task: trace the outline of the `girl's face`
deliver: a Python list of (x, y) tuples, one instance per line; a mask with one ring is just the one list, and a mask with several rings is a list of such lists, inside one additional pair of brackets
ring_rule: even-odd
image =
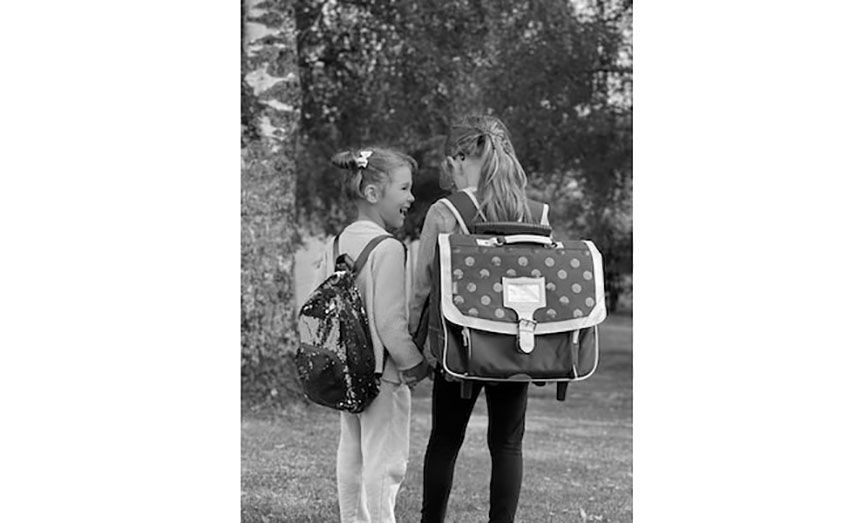
[(384, 188), (382, 195), (375, 204), (378, 216), (383, 223), (381, 225), (388, 229), (398, 229), (402, 227), (407, 213), (411, 205), (415, 200), (412, 194), (412, 173), (409, 166), (404, 166), (393, 169), (389, 174), (389, 180)]

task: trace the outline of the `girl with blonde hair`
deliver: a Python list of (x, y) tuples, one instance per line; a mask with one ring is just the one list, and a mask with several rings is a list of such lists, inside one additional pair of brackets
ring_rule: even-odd
[[(460, 392), (461, 383), (450, 380), (437, 364), (432, 393), (432, 427), (424, 460), (422, 522), (440, 522), (444, 520), (453, 478), (454, 467), (476, 399), (482, 388), (485, 392), (488, 412), (488, 430), (487, 439), (492, 463), (489, 518), (491, 522), (513, 522), (518, 502), (522, 478), (522, 448), (528, 383), (472, 383), (472, 398), (463, 398)], [(497, 117), (483, 115), (468, 115), (451, 127), (446, 140), (443, 170), (457, 190), (464, 192), (477, 208), (476, 221), (537, 223), (548, 225), (548, 206), (528, 199), (525, 193), (526, 175), (516, 156), (507, 128)], [(468, 232), (462, 218), (450, 207), (438, 201), (428, 210), (420, 236), (419, 263), (414, 276), (414, 289), (410, 305), (409, 329), (413, 334), (420, 330), (420, 320), (431, 288), (432, 266), (437, 239), (440, 233)]]
[(332, 163), (343, 170), (346, 193), (357, 204), (357, 218), (326, 246), (317, 275), (321, 282), (335, 270), (335, 251), (356, 259), (367, 246), (374, 245), (355, 281), (366, 311), (376, 364), (375, 372), (380, 375), (379, 395), (360, 413), (340, 412), (340, 434), (336, 467), (340, 519), (342, 523), (357, 522), (392, 523), (396, 522), (394, 510), (397, 493), (404, 478), (408, 459), (411, 397), (409, 387), (427, 376), (428, 367), (407, 330), (407, 300), (405, 294), (405, 248), (400, 241), (386, 237), (388, 232), (400, 229), (414, 198), (411, 192), (413, 174), (417, 167), (415, 160), (400, 152), (390, 149), (372, 147), (342, 151), (333, 156)]

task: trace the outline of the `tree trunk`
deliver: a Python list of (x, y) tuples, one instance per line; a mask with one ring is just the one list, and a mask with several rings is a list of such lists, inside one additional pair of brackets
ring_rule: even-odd
[(290, 357), (297, 341), (293, 282), (294, 252), (298, 239), (295, 224), (295, 155), (300, 108), (300, 93), (296, 56), (296, 32), (291, 0), (243, 0), (242, 49), (242, 83), (243, 87), (241, 213), (241, 293), (242, 397), (244, 406), (284, 402), (297, 391)]

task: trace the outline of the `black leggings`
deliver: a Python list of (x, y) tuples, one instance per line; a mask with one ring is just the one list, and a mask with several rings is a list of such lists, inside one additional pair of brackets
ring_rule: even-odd
[(479, 392), (484, 387), (488, 412), (488, 428), (487, 439), (492, 463), (489, 518), (490, 523), (512, 522), (517, 508), (522, 478), (522, 442), (524, 431), (528, 383), (492, 383), (474, 382), (471, 399), (462, 399), (460, 395), (460, 382), (446, 380), (439, 371), (435, 374), (432, 396), (432, 427), (424, 461), (422, 523), (443, 522), (452, 485), (455, 462), (464, 438), (467, 425)]

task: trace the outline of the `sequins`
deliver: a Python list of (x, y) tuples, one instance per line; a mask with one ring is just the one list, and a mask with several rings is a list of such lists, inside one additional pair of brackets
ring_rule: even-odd
[(583, 312), (579, 309), (575, 309), (573, 312), (573, 317), (576, 318), (583, 316)]
[(531, 276), (536, 278), (541, 276), (541, 271), (537, 269), (533, 269), (531, 272)]
[(485, 268), (479, 271), (479, 274), (480, 278), (484, 279), (489, 278), (490, 274), (489, 270)]
[(481, 295), (480, 301), (482, 305), (487, 306), (491, 303), (491, 298), (487, 295), (483, 295), (482, 297)]
[(459, 280), (462, 279), (463, 275), (463, 271), (459, 269), (455, 269), (452, 274), (454, 278)]
[(567, 272), (564, 270), (562, 269), (558, 271), (557, 275), (559, 279), (563, 279), (562, 280), (567, 278)]
[(582, 286), (576, 283), (571, 286), (572, 291), (575, 293), (580, 293), (582, 290)]
[(475, 283), (471, 282), (467, 284), (466, 288), (468, 292), (473, 293), (477, 290), (477, 287)]
[(595, 303), (594, 299), (590, 297), (588, 297), (587, 299), (586, 297), (585, 304), (589, 307), (593, 307)]
[(546, 290), (548, 291), (552, 291), (552, 292), (556, 290), (556, 285), (552, 282), (548, 282), (546, 285)]
[(580, 266), (580, 262), (577, 258), (573, 258), (570, 262), (571, 267), (576, 268), (577, 268)]
[(498, 318), (501, 319), (505, 317), (505, 313), (504, 309), (498, 308), (494, 311), (494, 315)]
[(477, 316), (479, 315), (479, 311), (475, 308), (473, 307), (468, 310), (468, 314), (471, 316)]
[(497, 267), (501, 265), (502, 261), (500, 257), (498, 256), (493, 256), (491, 259), (491, 263), (492, 265)]
[(523, 256), (522, 256), (518, 258), (517, 263), (522, 267), (524, 267), (528, 265), (528, 261), (527, 257)]
[(493, 286), (493, 290), (498, 293), (501, 293), (502, 291), (502, 285), (500, 282), (496, 282)]
[(475, 261), (475, 259), (471, 256), (467, 256), (464, 261), (466, 265), (470, 267), (474, 265)]
[(455, 295), (453, 298), (453, 303), (454, 301), (455, 305), (460, 305), (464, 303), (464, 299), (463, 297), (459, 295)]
[(592, 273), (589, 271), (584, 271), (583, 274), (583, 278), (588, 281), (590, 281), (593, 277)]
[(548, 257), (544, 260), (544, 264), (548, 267), (553, 267), (555, 263), (554, 259), (550, 257)]
[(508, 269), (506, 272), (506, 275), (510, 277), (515, 277), (517, 274), (516, 270), (512, 269)]
[(332, 379), (344, 389), (333, 388), (343, 394), (334, 393), (332, 397), (318, 392), (324, 403), (336, 409), (351, 412), (361, 412), (367, 403), (378, 394), (377, 382), (374, 378), (374, 361), (361, 350), (371, 342), (365, 322), (366, 315), (361, 298), (350, 272), (339, 271), (327, 279), (310, 295), (300, 311), (298, 323), (298, 333), (301, 343), (294, 354), (294, 362), (299, 377), (307, 382), (303, 385), (319, 390), (328, 390), (328, 379)]
[(554, 318), (557, 316), (557, 312), (553, 309), (552, 310), (551, 308), (546, 311), (546, 315), (550, 318)]
[(562, 296), (559, 298), (559, 302), (563, 305), (568, 305), (570, 302), (569, 298), (566, 296)]

